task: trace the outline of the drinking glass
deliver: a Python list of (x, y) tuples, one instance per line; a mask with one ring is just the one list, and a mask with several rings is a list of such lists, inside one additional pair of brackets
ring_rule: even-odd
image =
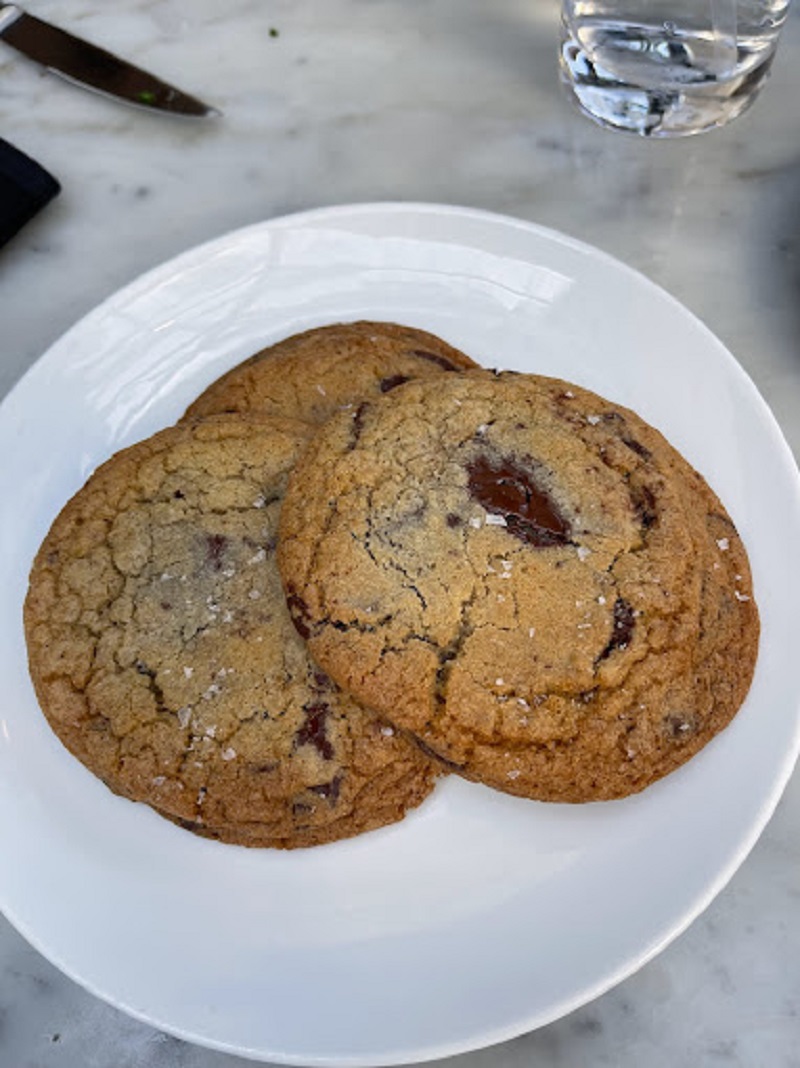
[(728, 123), (752, 104), (768, 76), (791, 0), (562, 0), (560, 76), (582, 111), (601, 125), (649, 136), (664, 137), (694, 134)]

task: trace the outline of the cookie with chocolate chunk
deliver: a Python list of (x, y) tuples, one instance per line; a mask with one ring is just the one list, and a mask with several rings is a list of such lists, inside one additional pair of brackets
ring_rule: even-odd
[(571, 802), (618, 798), (640, 790), (689, 759), (729, 722), (747, 694), (756, 659), (759, 627), (746, 551), (722, 504), (702, 478), (655, 429), (629, 410), (569, 383), (531, 375), (477, 371), (419, 382), (334, 417), (319, 433), (291, 477), (280, 523), (279, 563), (295, 624), (317, 660), (335, 681), (417, 738), (423, 748), (466, 777), (524, 797)]
[(35, 560), (24, 610), (31, 676), (45, 716), (66, 747), (117, 794), (146, 803), (183, 826), (228, 842), (289, 848), (333, 841), (398, 820), (430, 792), (437, 772), (432, 762), (337, 688), (311, 660), (288, 615), (275, 560), (277, 522), (287, 476), (305, 444), (307, 426), (288, 420), (258, 420), (226, 416), (168, 429), (117, 454), (97, 470), (57, 517)]
[(476, 367), (475, 363), (466, 355), (428, 332), (387, 322), (358, 321), (314, 328), (283, 340), (263, 350), (232, 369), (210, 385), (186, 411), (184, 421), (227, 412), (266, 414), (294, 418), (317, 426), (339, 409), (389, 391), (408, 380)]

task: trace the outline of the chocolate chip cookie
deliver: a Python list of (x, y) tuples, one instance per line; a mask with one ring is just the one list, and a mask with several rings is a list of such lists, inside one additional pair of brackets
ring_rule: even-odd
[(225, 412), (256, 413), (294, 418), (315, 425), (321, 423), (340, 408), (389, 391), (407, 380), (476, 367), (471, 359), (439, 338), (424, 331), (391, 323), (359, 321), (329, 325), (294, 335), (267, 348), (235, 367), (209, 386), (188, 409), (183, 419), (191, 420)]
[(305, 444), (308, 426), (287, 420), (259, 420), (225, 416), (171, 428), (119, 453), (97, 470), (56, 519), (34, 562), (24, 613), (31, 674), (44, 714), (66, 747), (117, 794), (148, 804), (185, 827), (229, 842), (290, 848), (332, 841), (398, 820), (430, 792), (437, 772), (431, 760), (337, 689), (325, 673), (311, 661), (288, 616), (275, 560), (277, 521), (287, 476)]
[(666, 440), (634, 413), (570, 383), (529, 375), (477, 371), (411, 383), (335, 416), (321, 429), (292, 476), (281, 516), (279, 562), (294, 622), (317, 660), (338, 684), (387, 717), (457, 773), (528, 798), (572, 802), (618, 798), (640, 790), (688, 760), (730, 721), (748, 692), (757, 652), (759, 625), (747, 557), (734, 525), (712, 490)]

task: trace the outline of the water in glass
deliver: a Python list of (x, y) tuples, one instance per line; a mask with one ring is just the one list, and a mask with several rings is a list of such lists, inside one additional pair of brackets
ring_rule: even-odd
[(603, 125), (651, 136), (676, 136), (697, 133), (730, 121), (750, 105), (767, 77), (790, 0), (562, 0), (561, 76), (583, 111)]

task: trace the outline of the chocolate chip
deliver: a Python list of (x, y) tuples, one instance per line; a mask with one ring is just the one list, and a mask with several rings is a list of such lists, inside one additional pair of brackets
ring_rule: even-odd
[(617, 598), (614, 605), (612, 631), (610, 639), (598, 658), (598, 662), (605, 659), (618, 649), (626, 649), (631, 640), (635, 624), (635, 614), (629, 603), (624, 598)]
[(632, 502), (637, 515), (644, 528), (649, 529), (654, 526), (658, 519), (657, 505), (655, 496), (649, 487), (645, 485), (632, 485), (629, 489)]
[(307, 744), (312, 745), (325, 760), (333, 759), (335, 749), (327, 737), (326, 728), (326, 723), (330, 710), (327, 704), (321, 703), (303, 707), (306, 719), (295, 735), (295, 748)]
[(382, 393), (386, 393), (410, 380), (407, 376), (399, 374), (382, 379), (379, 385), (380, 390)]
[(501, 515), (505, 518), (508, 531), (521, 540), (536, 547), (547, 547), (570, 544), (570, 526), (546, 490), (537, 484), (535, 472), (532, 467), (524, 466), (508, 457), (495, 461), (486, 456), (479, 456), (468, 465), (468, 486), (471, 496), (490, 513)]
[(652, 457), (652, 453), (644, 446), (634, 439), (627, 437), (622, 437), (621, 440), (627, 447), (646, 460), (650, 460)]
[(342, 782), (342, 775), (337, 775), (329, 782), (309, 787), (309, 790), (318, 796), (328, 800), (332, 807), (338, 799)]
[(464, 521), (462, 518), (454, 513), (449, 513), (446, 517), (447, 526), (451, 528), (456, 528), (463, 525)]
[(418, 358), (423, 359), (436, 364), (446, 371), (457, 372), (459, 368), (445, 357), (438, 354), (432, 353), (426, 350), (412, 350), (412, 355)]
[(184, 499), (185, 495), (180, 489), (179, 489), (174, 492), (173, 497), (176, 499)]
[(206, 563), (216, 571), (221, 570), (223, 562), (224, 553), (228, 543), (228, 539), (223, 535), (215, 534), (206, 536)]

